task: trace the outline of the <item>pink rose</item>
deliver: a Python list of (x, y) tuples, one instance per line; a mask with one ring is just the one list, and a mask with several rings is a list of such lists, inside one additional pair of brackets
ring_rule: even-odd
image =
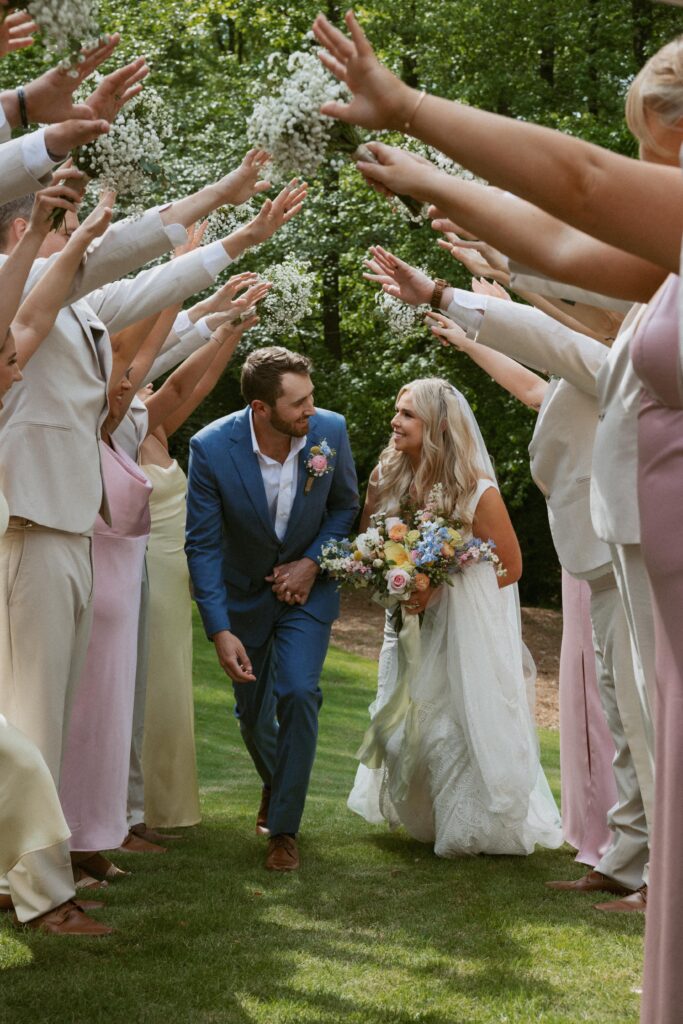
[(310, 466), (314, 473), (324, 473), (327, 469), (327, 459), (323, 454), (319, 454), (312, 457), (310, 461)]
[(404, 568), (396, 567), (391, 569), (387, 572), (386, 577), (388, 592), (393, 595), (402, 595), (406, 590), (410, 582), (410, 575)]

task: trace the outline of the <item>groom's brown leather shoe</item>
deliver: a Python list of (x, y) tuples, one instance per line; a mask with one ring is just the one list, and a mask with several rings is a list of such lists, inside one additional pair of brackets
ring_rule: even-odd
[(619, 900), (596, 904), (595, 903), (594, 908), (605, 912), (642, 912), (646, 911), (647, 903), (647, 886), (643, 886), (634, 893)]
[(552, 889), (585, 892), (603, 891), (621, 895), (630, 895), (633, 891), (598, 871), (592, 870), (582, 877), (576, 880), (549, 881), (545, 882), (545, 886)]
[(298, 870), (300, 862), (296, 839), (288, 835), (280, 834), (271, 837), (268, 842), (268, 850), (265, 865), (268, 870), (284, 872)]
[(270, 835), (267, 823), (268, 821), (268, 814), (271, 792), (270, 788), (263, 786), (261, 800), (257, 815), (256, 824), (256, 833), (260, 835)]

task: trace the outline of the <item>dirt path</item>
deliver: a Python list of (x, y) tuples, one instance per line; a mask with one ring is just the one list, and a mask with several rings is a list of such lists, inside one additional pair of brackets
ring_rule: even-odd
[[(524, 639), (534, 658), (537, 668), (536, 716), (538, 725), (545, 728), (557, 729), (559, 717), (558, 700), (558, 680), (562, 619), (561, 613), (546, 609), (522, 608), (522, 618)], [(332, 629), (332, 643), (344, 650), (376, 660), (381, 647), (384, 612), (382, 608), (370, 601), (367, 595), (360, 591), (342, 592), (342, 614)]]

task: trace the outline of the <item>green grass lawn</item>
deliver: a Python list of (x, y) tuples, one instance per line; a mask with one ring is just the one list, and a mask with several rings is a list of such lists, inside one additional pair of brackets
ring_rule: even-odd
[[(199, 630), (195, 655), (198, 745), (204, 821), (165, 856), (120, 857), (135, 873), (110, 887), (101, 917), (116, 927), (116, 935), (102, 940), (59, 938), (14, 930), (7, 920), (0, 924), (0, 1022), (70, 1024), (338, 1024), (509, 1024), (637, 1021), (643, 922), (639, 915), (601, 915), (591, 908), (591, 897), (548, 891), (543, 880), (582, 874), (567, 848), (526, 858), (484, 857), (444, 861), (406, 835), (370, 826), (346, 810), (345, 799), (355, 772), (353, 753), (361, 739), (374, 686), (375, 663), (332, 649), (326, 665), (320, 742), (301, 839), (303, 867), (295, 876), (273, 876), (262, 868), (266, 842), (253, 833), (260, 788), (232, 718), (230, 693)], [(558, 735), (547, 731), (541, 736), (544, 762), (556, 794), (559, 780)]]

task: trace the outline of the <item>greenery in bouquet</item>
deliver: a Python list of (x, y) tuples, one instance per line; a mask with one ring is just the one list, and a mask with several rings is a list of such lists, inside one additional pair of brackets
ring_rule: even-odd
[[(326, 102), (349, 99), (350, 94), (345, 86), (329, 75), (315, 54), (296, 50), (287, 60), (287, 75), (280, 84), (279, 90), (263, 96), (255, 104), (247, 125), (247, 136), (250, 144), (266, 150), (272, 154), (272, 178), (277, 181), (286, 181), (295, 174), (310, 179), (315, 178), (324, 164), (340, 156), (376, 162), (374, 155), (363, 145), (363, 141), (355, 126), (321, 114), (320, 109)], [(422, 220), (423, 205), (409, 197), (398, 197), (415, 220)]]
[[(116, 191), (118, 202), (131, 214), (141, 211), (152, 194), (154, 182), (165, 180), (163, 165), (165, 151), (164, 140), (172, 134), (172, 126), (161, 98), (153, 88), (147, 88), (121, 110), (113, 122), (108, 133), (100, 136), (94, 141), (78, 148), (72, 154), (73, 163), (89, 177), (91, 189), (99, 191), (106, 188)], [(58, 229), (64, 218), (64, 211), (56, 211), (53, 220), (54, 229)]]
[(323, 549), (320, 565), (327, 574), (341, 585), (354, 589), (369, 588), (382, 597), (393, 598), (400, 602), (407, 601), (411, 593), (453, 583), (453, 577), (470, 566), (482, 562), (490, 562), (498, 576), (504, 576), (505, 572), (491, 540), (485, 542), (477, 538), (463, 539), (459, 522), (442, 515), (441, 485), (437, 485), (432, 491), (424, 509), (412, 510), (407, 506), (399, 516), (374, 515), (367, 530), (354, 538), (330, 542)]
[(38, 25), (47, 53), (61, 56), (60, 67), (73, 77), (77, 77), (76, 66), (84, 60), (82, 50), (95, 49), (100, 42), (106, 39), (99, 28), (99, 0), (12, 0), (0, 17), (4, 17), (9, 10), (26, 10)]

